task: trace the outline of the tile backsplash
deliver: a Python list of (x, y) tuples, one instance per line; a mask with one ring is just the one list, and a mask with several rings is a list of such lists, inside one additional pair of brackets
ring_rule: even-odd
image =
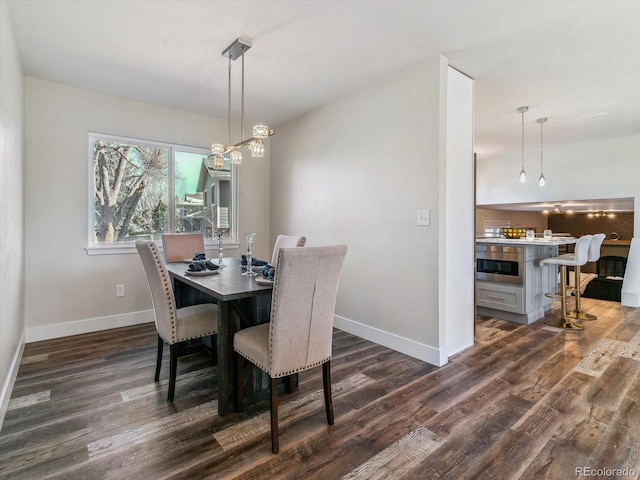
[(595, 217), (591, 218), (586, 214), (582, 213), (566, 214), (550, 214), (548, 220), (548, 228), (555, 232), (569, 233), (573, 236), (580, 236), (586, 234), (604, 233), (608, 240), (614, 231), (620, 236), (620, 240), (631, 240), (634, 228), (634, 212), (620, 212), (615, 214), (615, 218), (601, 217)]

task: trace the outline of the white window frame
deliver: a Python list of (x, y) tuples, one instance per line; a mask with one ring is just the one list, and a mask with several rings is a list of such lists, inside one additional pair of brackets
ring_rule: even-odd
[[(96, 132), (89, 132), (88, 139), (88, 218), (87, 245), (85, 249), (88, 255), (131, 254), (137, 253), (134, 241), (116, 242), (111, 244), (94, 242), (95, 203), (94, 162), (94, 155), (93, 148), (96, 140), (101, 139), (109, 141), (142, 145), (169, 149), (169, 197), (168, 208), (169, 212), (175, 212), (175, 187), (174, 183), (175, 163), (175, 151), (206, 155), (210, 154), (207, 148), (189, 146), (100, 133)], [(223, 241), (225, 248), (236, 248), (240, 246), (238, 239), (239, 211), (238, 204), (239, 196), (237, 166), (233, 164), (231, 168), (232, 196), (232, 205), (231, 212), (233, 221), (231, 225), (229, 236), (225, 237)], [(205, 249), (217, 249), (218, 241), (211, 238), (205, 238)], [(173, 221), (174, 213), (170, 213), (170, 226)], [(162, 249), (162, 245), (158, 242), (158, 246)]]

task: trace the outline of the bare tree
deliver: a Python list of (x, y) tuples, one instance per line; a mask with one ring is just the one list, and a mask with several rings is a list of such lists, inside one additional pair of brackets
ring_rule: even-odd
[[(165, 149), (134, 145), (119, 144), (100, 140), (94, 144), (94, 186), (96, 198), (96, 218), (95, 233), (98, 241), (107, 243), (122, 240), (129, 234), (130, 227), (142, 198), (146, 196), (158, 203), (167, 195), (167, 179), (168, 157)], [(146, 207), (154, 210), (153, 206), (146, 202)], [(149, 228), (150, 222), (144, 227)]]

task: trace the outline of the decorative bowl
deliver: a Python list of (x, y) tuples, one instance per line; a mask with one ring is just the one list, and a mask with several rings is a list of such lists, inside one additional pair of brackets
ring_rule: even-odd
[(502, 234), (505, 238), (512, 239), (518, 239), (526, 235), (526, 230), (524, 227), (516, 226), (506, 226), (501, 228)]

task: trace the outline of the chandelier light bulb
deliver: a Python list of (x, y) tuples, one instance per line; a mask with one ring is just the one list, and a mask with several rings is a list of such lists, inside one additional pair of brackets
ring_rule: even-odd
[(541, 173), (539, 178), (538, 181), (539, 186), (544, 186), (546, 182), (546, 180), (543, 173)]
[(242, 155), (240, 151), (236, 148), (230, 153), (230, 160), (232, 164), (237, 165), (241, 164), (242, 162)]
[(223, 145), (219, 143), (213, 143), (211, 147), (211, 153), (214, 155), (224, 154), (225, 149), (224, 145)]
[(213, 166), (214, 170), (219, 170), (223, 169), (224, 165), (224, 160), (223, 155), (219, 154), (214, 157)]
[(269, 134), (269, 130), (268, 126), (260, 124), (253, 126), (253, 136), (254, 138), (263, 139), (268, 138)]
[(257, 158), (262, 158), (264, 155), (264, 146), (261, 140), (256, 140), (258, 141), (252, 142), (249, 144), (249, 148), (251, 153), (251, 156)]

